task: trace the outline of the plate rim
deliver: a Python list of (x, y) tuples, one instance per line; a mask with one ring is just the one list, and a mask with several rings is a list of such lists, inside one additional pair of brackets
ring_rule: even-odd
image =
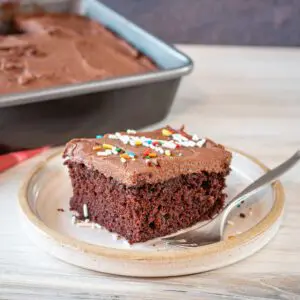
[[(284, 209), (285, 199), (283, 186), (279, 180), (275, 181), (271, 186), (273, 191), (274, 203), (269, 213), (258, 223), (250, 229), (242, 233), (233, 239), (228, 239), (212, 244), (195, 248), (188, 248), (183, 251), (179, 251), (175, 249), (171, 249), (147, 251), (142, 251), (131, 249), (121, 249), (113, 248), (92, 244), (60, 233), (49, 227), (42, 220), (41, 221), (31, 209), (27, 197), (28, 188), (34, 176), (47, 166), (48, 163), (62, 153), (63, 147), (61, 148), (48, 156), (43, 161), (38, 163), (25, 178), (19, 190), (18, 198), (18, 202), (21, 212), (28, 222), (32, 224), (36, 230), (60, 245), (82, 252), (100, 257), (104, 257), (110, 259), (122, 259), (134, 261), (154, 261), (165, 260), (174, 261), (197, 258), (215, 254), (221, 251), (226, 251), (251, 242), (268, 230), (281, 218)], [(229, 150), (247, 158), (262, 168), (265, 172), (269, 170), (262, 162), (253, 156), (239, 150), (229, 147), (225, 147)]]

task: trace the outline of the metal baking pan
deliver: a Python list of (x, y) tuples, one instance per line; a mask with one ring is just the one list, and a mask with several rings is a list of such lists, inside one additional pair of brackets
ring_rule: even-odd
[[(68, 85), (16, 94), (8, 94), (0, 95), (0, 153), (20, 149), (24, 149), (48, 145), (60, 145), (75, 137), (91, 137), (97, 134), (130, 128), (140, 128), (162, 120), (167, 114), (171, 106), (182, 76), (191, 72), (193, 65), (191, 59), (173, 47), (167, 44), (140, 28), (98, 1), (94, 0), (81, 0), (77, 1), (67, 0), (35, 1), (47, 11), (79, 13), (99, 22), (128, 42), (145, 55), (154, 61), (159, 68), (159, 71), (138, 75), (121, 77), (72, 85)], [(27, 10), (33, 6), (22, 2), (22, 9)]]

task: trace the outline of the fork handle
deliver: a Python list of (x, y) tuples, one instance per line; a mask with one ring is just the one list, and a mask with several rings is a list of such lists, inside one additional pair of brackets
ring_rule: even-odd
[(278, 178), (292, 168), (300, 159), (300, 149), (294, 155), (284, 162), (275, 168), (269, 171), (263, 175), (247, 187), (241, 192), (232, 199), (225, 207), (222, 213), (222, 231), (223, 231), (227, 217), (233, 208), (240, 204), (244, 200), (261, 189), (267, 184), (274, 182)]

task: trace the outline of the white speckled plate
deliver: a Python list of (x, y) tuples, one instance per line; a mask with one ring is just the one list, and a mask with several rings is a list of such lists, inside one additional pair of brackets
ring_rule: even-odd
[[(66, 168), (62, 164), (61, 154), (56, 154), (37, 166), (33, 172), (27, 179), (20, 191), (20, 199), (21, 217), (26, 231), (31, 240), (39, 247), (54, 256), (69, 263), (85, 268), (103, 272), (131, 276), (149, 277), (185, 275), (209, 270), (225, 266), (243, 259), (256, 252), (268, 243), (278, 230), (283, 211), (284, 199), (282, 187), (279, 182), (269, 186), (260, 193), (251, 198), (233, 213), (231, 217), (232, 223), (227, 226), (225, 240), (216, 244), (190, 249), (167, 247), (156, 241), (129, 246), (126, 241), (117, 239), (115, 235), (110, 233), (103, 229), (93, 229), (89, 227), (78, 227), (71, 223), (71, 214), (68, 209), (68, 204), (72, 191)], [(232, 172), (227, 181), (229, 198), (233, 197), (240, 190), (265, 172), (266, 168), (254, 158), (233, 150)], [(247, 217), (242, 218), (241, 213)]]

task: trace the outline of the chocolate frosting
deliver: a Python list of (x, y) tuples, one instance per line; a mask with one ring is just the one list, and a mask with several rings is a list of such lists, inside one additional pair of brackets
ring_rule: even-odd
[[(67, 160), (83, 164), (90, 168), (95, 169), (107, 177), (111, 177), (118, 181), (123, 183), (128, 186), (138, 185), (142, 185), (146, 183), (154, 183), (164, 181), (185, 174), (198, 173), (203, 171), (227, 174), (231, 159), (231, 153), (225, 150), (223, 146), (217, 144), (212, 141), (207, 139), (203, 147), (181, 147), (171, 150), (172, 156), (169, 156), (156, 152), (158, 165), (148, 165), (145, 161), (143, 154), (147, 148), (144, 146), (137, 146), (125, 145), (122, 141), (109, 138), (109, 135), (105, 135), (102, 139), (75, 139), (67, 143), (63, 156)], [(125, 163), (121, 163), (119, 155), (98, 156), (97, 151), (93, 150), (93, 146), (107, 144), (122, 148), (126, 151), (130, 151), (136, 153), (136, 160), (128, 159)], [(133, 136), (142, 136), (153, 139), (164, 140), (170, 139), (162, 134), (162, 129), (150, 132), (138, 132)], [(185, 131), (175, 131), (183, 134), (191, 139), (191, 136), (187, 135)], [(174, 132), (173, 128), (167, 127)], [(122, 133), (124, 136), (128, 133)]]
[(132, 47), (99, 24), (84, 17), (75, 15), (42, 13), (35, 15), (17, 15), (14, 20), (16, 26), (24, 33), (5, 36), (0, 36), (0, 94), (26, 91), (32, 89), (51, 87), (67, 84), (80, 83), (95, 80), (99, 80), (117, 76), (121, 76), (137, 74), (155, 70), (156, 68), (152, 62)]

